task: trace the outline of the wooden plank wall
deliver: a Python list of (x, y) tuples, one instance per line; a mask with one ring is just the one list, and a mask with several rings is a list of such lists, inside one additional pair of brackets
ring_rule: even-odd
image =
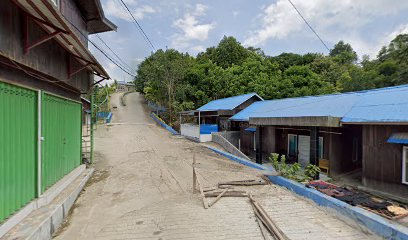
[(79, 9), (74, 1), (75, 0), (60, 0), (60, 7), (62, 15), (70, 22), (78, 28), (81, 32), (80, 34), (77, 30), (77, 29), (73, 28), (79, 38), (85, 46), (88, 46), (88, 42), (87, 39), (88, 35), (86, 22), (85, 21)]
[[(23, 22), (24, 18), (21, 10), (9, 0), (0, 1), (0, 35), (2, 36), (0, 39), (0, 50), (2, 54), (29, 67), (65, 82), (70, 85), (80, 90), (81, 92), (85, 92), (89, 89), (93, 76), (90, 71), (85, 70), (75, 75), (70, 79), (68, 77), (67, 60), (68, 62), (68, 52), (64, 49), (54, 40), (48, 41), (32, 49), (26, 54), (23, 53)], [(31, 20), (30, 19), (29, 28), (29, 41), (31, 42), (38, 39), (46, 34), (44, 30)], [(74, 59), (73, 69), (79, 67), (78, 62), (77, 64)], [(7, 76), (1, 76), (4, 77), (10, 78)]]
[(387, 143), (388, 138), (394, 133), (401, 132), (408, 132), (408, 126), (397, 126), (375, 125), (365, 125), (363, 128), (363, 184), (368, 187), (387, 192), (404, 197), (408, 197), (408, 186), (403, 184), (402, 183), (402, 151), (403, 145), (399, 144), (393, 144)]

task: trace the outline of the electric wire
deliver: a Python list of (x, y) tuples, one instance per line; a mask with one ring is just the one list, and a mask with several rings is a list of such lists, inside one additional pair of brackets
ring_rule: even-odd
[(115, 65), (119, 68), (124, 72), (133, 77), (135, 77), (137, 76), (131, 73), (118, 63), (108, 54), (96, 44), (91, 40), (84, 34), (71, 22), (67, 20), (70, 24), (72, 26), (88, 41), (98, 50), (109, 60)]
[(306, 24), (317, 37), (327, 50), (330, 52), (330, 49), (329, 48), (322, 39), (319, 35), (308, 22), (303, 16), (297, 8), (293, 3), (291, 0), (288, 0), (288, 1), (296, 11), (298, 14), (303, 20)]
[(133, 23), (137, 25), (135, 25), (139, 30), (140, 28), (140, 30), (147, 41), (152, 48), (154, 52), (155, 50), (156, 52), (156, 49), (154, 45), (152, 43), (150, 39), (145, 32), (141, 26), (132, 13), (128, 7), (123, 0), (120, 0), (120, 1), (126, 9), (126, 10), (130, 15), (133, 20)]
[(135, 72), (135, 70), (131, 67), (121, 58), (115, 53), (115, 50), (114, 52), (105, 41), (101, 38), (99, 34), (95, 34), (100, 41), (114, 54), (115, 57), (116, 55), (117, 61), (118, 59), (120, 63), (121, 63), (124, 68), (125, 66), (127, 70), (131, 72)]

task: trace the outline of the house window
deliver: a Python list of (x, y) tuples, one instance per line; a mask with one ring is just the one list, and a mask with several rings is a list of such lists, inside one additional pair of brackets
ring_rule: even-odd
[(324, 148), (324, 144), (323, 146), (324, 142), (323, 137), (319, 137), (319, 147), (318, 145), (319, 153), (319, 159), (323, 159), (324, 158), (323, 156)]
[(402, 178), (402, 183), (407, 184), (408, 184), (408, 147), (406, 146), (404, 146), (403, 148), (403, 152), (402, 169), (402, 174), (403, 180)]
[(256, 132), (254, 132), (253, 135), (253, 148), (255, 152), (256, 150)]
[[(299, 144), (298, 139), (298, 135), (292, 134), (288, 134), (288, 157), (297, 159), (298, 157), (299, 150), (298, 145)], [(319, 159), (323, 159), (324, 157), (324, 139), (323, 137), (319, 137), (319, 142), (318, 151), (319, 151), (318, 155)]]
[(289, 134), (288, 137), (288, 155), (290, 158), (293, 157), (297, 158), (298, 146), (298, 136), (293, 134)]
[(357, 138), (353, 138), (352, 156), (352, 162), (358, 162), (359, 154), (359, 139)]

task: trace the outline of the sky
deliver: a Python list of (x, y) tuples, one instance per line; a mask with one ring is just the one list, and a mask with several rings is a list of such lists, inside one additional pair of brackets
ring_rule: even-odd
[[(172, 48), (195, 55), (208, 47), (215, 46), (225, 36), (233, 36), (246, 47), (250, 46), (259, 47), (268, 55), (274, 56), (284, 52), (290, 52), (302, 54), (312, 52), (328, 54), (328, 51), (308, 27), (287, 0), (272, 0), (268, 1), (254, 0), (208, 0), (204, 1), (180, 0), (124, 0), (136, 19), (152, 42), (156, 49)], [(294, 4), (330, 49), (340, 40), (350, 43), (359, 56), (366, 54), (373, 58), (377, 55), (379, 49), (400, 33), (408, 33), (408, 0), (291, 0)], [(98, 36), (103, 39), (114, 52), (131, 68), (132, 74), (136, 72), (138, 64), (151, 54), (153, 50), (140, 33), (125, 10), (120, 4), (120, 0), (101, 0), (106, 17), (118, 26), (117, 31), (103, 33), (92, 35), (90, 39), (114, 58), (117, 58), (100, 40)], [(120, 81), (132, 81), (133, 77), (125, 73), (108, 60), (102, 53), (90, 46), (91, 51), (113, 79)]]

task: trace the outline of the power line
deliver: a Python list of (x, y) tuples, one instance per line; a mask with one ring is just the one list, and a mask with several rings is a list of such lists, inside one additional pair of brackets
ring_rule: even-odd
[(322, 39), (319, 35), (308, 22), (303, 16), (293, 3), (291, 0), (288, 0), (289, 2), (306, 24), (317, 37), (327, 50), (330, 52), (330, 49), (329, 48)]
[(138, 22), (135, 18), (130, 10), (123, 0), (120, 0), (123, 5), (126, 9), (127, 11), (130, 15), (137, 27), (141, 31), (143, 35), (154, 51), (156, 51), (156, 49), (147, 35), (144, 31), (140, 24)]
[(129, 75), (133, 77), (135, 77), (137, 76), (131, 73), (122, 66), (112, 59), (112, 57), (104, 51), (92, 41), (86, 35), (81, 32), (79, 28), (75, 26), (72, 22), (68, 21), (68, 18), (67, 20), (71, 25), (72, 26), (88, 41), (98, 50), (107, 58), (114, 64), (118, 67), (123, 71)]
[(96, 34), (96, 35), (101, 42), (115, 55), (117, 59), (121, 62), (122, 66), (127, 67), (125, 68), (131, 72), (135, 72), (127, 63), (114, 52), (108, 45), (99, 35), (100, 34)]

